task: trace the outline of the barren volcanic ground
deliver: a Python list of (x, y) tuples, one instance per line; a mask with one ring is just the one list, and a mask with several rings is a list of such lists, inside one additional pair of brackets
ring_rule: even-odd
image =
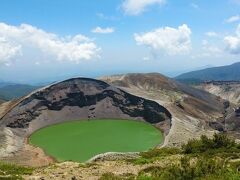
[(226, 109), (226, 112), (224, 118), (219, 119), (219, 121), (211, 123), (212, 127), (218, 130), (227, 132), (228, 134), (232, 135), (236, 138), (240, 139), (240, 134), (238, 133), (240, 129), (240, 82), (238, 81), (213, 81), (209, 82), (203, 83), (197, 86), (197, 88), (202, 89), (215, 95), (224, 99), (229, 102), (229, 108)]
[(226, 110), (228, 103), (220, 98), (205, 91), (193, 88), (166, 77), (158, 73), (141, 74), (135, 73), (137, 74), (130, 74), (110, 76), (100, 78), (100, 79), (117, 87), (132, 94), (154, 101), (162, 105), (169, 110), (172, 116), (172, 125), (169, 133), (166, 137), (164, 142), (164, 146), (178, 146), (186, 142), (191, 138), (197, 138), (204, 134), (205, 135), (210, 136), (214, 133), (216, 128), (211, 126), (211, 123), (218, 122), (220, 118), (224, 118)]
[(203, 83), (195, 87), (202, 89), (215, 95), (218, 96), (222, 97), (222, 98), (230, 101), (230, 102), (235, 104), (238, 105), (240, 104), (240, 81), (211, 81), (213, 82)]
[(159, 128), (166, 135), (168, 134), (171, 124), (171, 114), (167, 109), (156, 102), (132, 95), (120, 89), (98, 80), (83, 78), (75, 78), (51, 85), (36, 91), (29, 95), (13, 102), (4, 103), (0, 108), (0, 136), (1, 140), (0, 155), (0, 159), (8, 161), (12, 161), (21, 164), (35, 166), (39, 166), (46, 165), (52, 162), (51, 158), (47, 157), (41, 149), (32, 146), (27, 143), (27, 139), (31, 134), (40, 129), (51, 125), (66, 122), (73, 120), (79, 121), (89, 119), (126, 119), (146, 122)]

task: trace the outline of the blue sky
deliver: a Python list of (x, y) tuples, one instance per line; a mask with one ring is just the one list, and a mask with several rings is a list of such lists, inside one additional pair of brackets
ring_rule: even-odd
[(240, 0), (234, 0), (147, 0), (50, 0), (1, 0), (0, 5), (0, 79), (7, 81), (12, 81), (26, 83), (33, 83), (56, 80), (74, 76), (80, 76), (95, 77), (103, 75), (133, 72), (159, 72), (169, 76), (174, 76), (180, 73), (208, 66), (216, 66), (228, 64), (239, 61), (240, 57)]

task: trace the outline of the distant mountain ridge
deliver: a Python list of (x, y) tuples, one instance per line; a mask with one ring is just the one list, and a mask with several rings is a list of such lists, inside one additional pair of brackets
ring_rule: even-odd
[(5, 83), (0, 83), (0, 99), (5, 100), (10, 100), (19, 98), (26, 95), (39, 88), (39, 86), (35, 86), (22, 84), (6, 83), (4, 82)]
[(182, 74), (176, 77), (175, 79), (182, 81), (186, 80), (191, 80), (212, 81), (210, 80), (219, 81), (240, 81), (240, 62), (235, 63), (230, 65), (217, 67), (209, 68), (208, 68), (201, 70), (194, 71)]

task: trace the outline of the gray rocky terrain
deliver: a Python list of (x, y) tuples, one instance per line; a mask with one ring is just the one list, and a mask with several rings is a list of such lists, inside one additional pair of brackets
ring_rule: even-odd
[(170, 131), (170, 133), (166, 136), (164, 144), (166, 146), (179, 146), (184, 143), (190, 139), (199, 137), (203, 134), (209, 136), (213, 135), (216, 129), (211, 126), (211, 123), (218, 122), (222, 117), (223, 119), (227, 107), (226, 106), (227, 102), (219, 97), (211, 94), (205, 91), (190, 87), (186, 85), (177, 82), (160, 74), (156, 73), (151, 73), (147, 74), (131, 74), (111, 76), (104, 77), (100, 78), (102, 80), (120, 88), (130, 93), (147, 99), (152, 100), (162, 105), (167, 108), (170, 112), (172, 116), (172, 125)]
[(208, 81), (210, 82), (202, 83), (200, 84), (195, 87), (206, 91), (217, 96), (221, 96), (220, 97), (229, 101), (234, 104), (239, 105), (240, 103), (240, 81)]
[[(132, 95), (122, 90), (108, 84), (102, 81), (84, 78), (75, 78), (51, 85), (36, 91), (31, 94), (16, 101), (3, 104), (0, 108), (0, 124), (1, 132), (0, 137), (2, 140), (0, 152), (0, 158), (11, 159), (26, 163), (33, 160), (29, 153), (35, 151), (27, 143), (27, 137), (37, 130), (44, 127), (54, 124), (68, 121), (81, 120), (86, 120), (106, 118), (129, 119), (148, 122), (160, 128), (166, 135), (169, 131), (171, 123), (171, 115), (168, 110), (156, 102)], [(47, 164), (47, 160), (39, 160), (38, 164), (42, 161)], [(36, 159), (39, 157), (33, 157)]]
[(210, 125), (214, 128), (220, 131), (225, 131), (229, 133), (237, 138), (240, 138), (239, 132), (240, 128), (240, 82), (238, 81), (209, 81), (196, 86), (196, 88), (201, 89), (217, 96), (229, 102), (229, 108), (226, 109), (226, 112), (224, 118), (221, 118), (216, 122), (211, 123)]

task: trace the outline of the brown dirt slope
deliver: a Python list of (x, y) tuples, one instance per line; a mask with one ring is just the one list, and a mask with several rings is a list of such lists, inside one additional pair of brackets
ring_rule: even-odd
[(164, 145), (171, 146), (175, 146), (180, 145), (185, 142), (190, 138), (196, 138), (203, 134), (210, 136), (214, 133), (213, 129), (209, 126), (209, 122), (214, 122), (223, 116), (225, 110), (224, 105), (224, 101), (220, 98), (207, 92), (184, 85), (162, 75), (157, 73), (141, 74), (131, 74), (111, 76), (104, 77), (100, 78), (102, 80), (118, 87), (132, 94), (143, 97), (147, 99), (154, 100), (168, 109), (172, 115), (172, 126), (170, 132), (166, 138)]

